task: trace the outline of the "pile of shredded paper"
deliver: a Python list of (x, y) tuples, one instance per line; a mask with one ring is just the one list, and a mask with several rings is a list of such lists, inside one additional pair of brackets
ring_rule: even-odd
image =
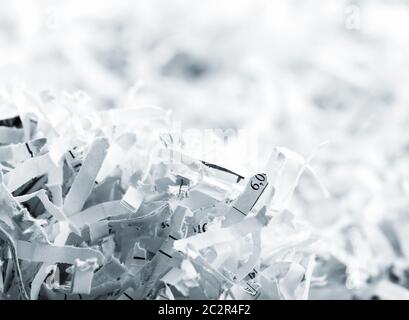
[(307, 299), (311, 287), (325, 284), (325, 276), (312, 276), (318, 261), (319, 246), (308, 226), (298, 221), (286, 207), (304, 170), (316, 175), (308, 160), (285, 148), (275, 147), (267, 164), (251, 176), (245, 177), (217, 165), (191, 158), (181, 150), (178, 136), (169, 129), (170, 113), (155, 107), (128, 108), (65, 116), (63, 107), (57, 106), (58, 100), (49, 94), (36, 99), (23, 92), (14, 97), (22, 108), (2, 102), (2, 113), (11, 116), (0, 120), (1, 201), (0, 222), (1, 249), (0, 262), (0, 291), (3, 299)]
[[(308, 189), (321, 188), (324, 199), (333, 199), (318, 177), (310, 162), (318, 150), (306, 158), (284, 147), (273, 147), (268, 161), (256, 172), (246, 177), (218, 165), (192, 158), (183, 152), (183, 138), (171, 130), (171, 113), (157, 107), (122, 108), (92, 112), (74, 112), (82, 105), (75, 101), (65, 107), (62, 100), (48, 93), (35, 97), (23, 91), (2, 98), (0, 127), (0, 291), (2, 299), (293, 299), (324, 298), (398, 298), (409, 297), (405, 285), (407, 265), (399, 260), (405, 249), (393, 224), (354, 226), (349, 217), (319, 231), (317, 225), (301, 221), (290, 210), (300, 199), (290, 206), (295, 191), (305, 194), (300, 208), (314, 208), (308, 204)], [(329, 214), (336, 207), (323, 201), (321, 210)], [(299, 186), (304, 171), (310, 179)], [(407, 230), (402, 223), (401, 233)]]
[[(326, 291), (331, 290), (335, 298), (408, 298), (407, 290), (397, 282), (405, 278), (404, 271), (406, 266), (397, 264), (394, 250), (401, 250), (393, 225), (384, 224), (384, 233), (375, 227), (356, 228), (349, 223), (315, 231), (311, 224), (301, 221), (288, 209), (295, 190), (309, 192), (297, 187), (304, 171), (310, 178), (308, 188), (320, 187), (325, 198), (331, 198), (311, 165), (312, 156), (305, 158), (286, 148), (274, 147), (267, 163), (247, 178), (219, 165), (195, 159), (183, 153), (181, 137), (170, 129), (170, 113), (156, 107), (122, 108), (105, 111), (63, 114), (70, 109), (59, 106), (62, 101), (48, 93), (38, 98), (20, 91), (12, 96), (18, 107), (3, 98), (1, 112), (10, 116), (0, 119), (0, 159), (1, 163), (0, 208), (0, 291), (2, 299), (299, 299), (332, 297)], [(393, 264), (393, 281), (381, 275)], [(372, 242), (365, 241), (366, 237), (373, 237)], [(332, 210), (329, 205), (321, 210)]]
[[(140, 2), (111, 0), (86, 2), (38, 0), (0, 1), (0, 174), (0, 299), (409, 299), (409, 134), (409, 95), (407, 90), (409, 61), (409, 14), (407, 1), (357, 0), (325, 1), (209, 0), (200, 6), (189, 0)], [(175, 129), (178, 118), (189, 126), (243, 131), (245, 140), (232, 146), (217, 142), (225, 147), (209, 156), (194, 150), (196, 143)], [(150, 105), (164, 106), (170, 112)]]

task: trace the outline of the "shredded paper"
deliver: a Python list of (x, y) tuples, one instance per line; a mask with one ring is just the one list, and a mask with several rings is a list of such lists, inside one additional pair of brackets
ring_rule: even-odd
[[(72, 1), (0, 1), (0, 280), (0, 299), (65, 300), (212, 299), (216, 300), (393, 299), (409, 299), (409, 227), (408, 202), (409, 122), (407, 85), (409, 21), (406, 1), (321, 1), (209, 0), (199, 6), (188, 0), (161, 0), (143, 1), (90, 0), (79, 4)], [(197, 128), (187, 135), (185, 126)], [(200, 141), (202, 132), (210, 141)]]
[(42, 112), (40, 100), (37, 105), (0, 121), (1, 155), (1, 233), (0, 280), (2, 297), (6, 299), (308, 299), (310, 287), (318, 281), (312, 276), (317, 257), (314, 248), (317, 242), (310, 229), (298, 222), (286, 207), (304, 170), (314, 172), (309, 160), (285, 148), (273, 147), (268, 162), (251, 176), (245, 177), (219, 165), (190, 157), (175, 142), (180, 138), (170, 129), (168, 112), (157, 107), (141, 107), (98, 112), (60, 119), (55, 119)]

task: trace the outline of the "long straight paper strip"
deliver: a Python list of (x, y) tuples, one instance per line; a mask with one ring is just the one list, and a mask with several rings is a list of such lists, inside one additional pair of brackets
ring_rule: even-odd
[(36, 262), (61, 263), (74, 264), (76, 259), (84, 260), (94, 258), (96, 258), (98, 263), (101, 265), (104, 260), (104, 257), (101, 252), (88, 248), (82, 248), (66, 246), (56, 246), (37, 243), (33, 243), (25, 241), (19, 240), (16, 243), (18, 258), (24, 260)]
[(107, 139), (103, 138), (97, 138), (92, 144), (84, 162), (81, 167), (81, 168), (64, 201), (64, 210), (68, 216), (80, 211), (91, 192), (97, 175), (105, 157), (109, 145)]

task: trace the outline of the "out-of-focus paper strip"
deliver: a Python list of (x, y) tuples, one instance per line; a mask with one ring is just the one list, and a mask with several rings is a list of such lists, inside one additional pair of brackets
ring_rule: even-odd
[(123, 109), (114, 109), (98, 113), (97, 117), (100, 117), (103, 122), (108, 123), (122, 124), (123, 123), (129, 124), (131, 120), (131, 122), (136, 122), (143, 120), (162, 120), (166, 119), (168, 112), (161, 108), (153, 106), (143, 106), (139, 107)]
[(24, 130), (22, 129), (7, 127), (0, 126), (0, 143), (5, 144), (22, 142), (24, 139)]
[(19, 115), (15, 115), (17, 116), (12, 116), (14, 117), (0, 119), (0, 127), (7, 127), (22, 128), (23, 126), (21, 119)]
[(379, 296), (381, 300), (409, 300), (409, 290), (399, 285), (398, 285), (386, 280), (382, 280), (379, 284), (376, 285), (376, 289), (375, 294)]
[[(318, 183), (325, 197), (329, 198), (329, 192), (319, 178), (317, 174), (310, 164), (311, 161), (317, 152), (322, 148), (327, 145), (327, 141), (318, 146), (316, 150), (309, 155), (306, 159), (300, 155), (293, 151), (283, 147), (277, 147), (277, 150), (284, 155), (287, 159), (291, 160), (292, 163), (286, 162), (286, 174), (281, 174), (277, 183), (276, 189), (278, 190), (273, 200), (272, 205), (275, 210), (281, 210), (286, 208), (293, 195), (294, 192), (304, 171), (307, 170), (311, 173)], [(292, 167), (292, 171), (288, 166)]]

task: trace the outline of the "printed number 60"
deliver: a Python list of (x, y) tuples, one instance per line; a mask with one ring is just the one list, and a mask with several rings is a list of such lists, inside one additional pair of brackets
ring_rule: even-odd
[(259, 190), (261, 185), (262, 186), (263, 186), (266, 179), (266, 175), (264, 174), (258, 174), (253, 177), (254, 178), (250, 181), (250, 185), (253, 190)]

